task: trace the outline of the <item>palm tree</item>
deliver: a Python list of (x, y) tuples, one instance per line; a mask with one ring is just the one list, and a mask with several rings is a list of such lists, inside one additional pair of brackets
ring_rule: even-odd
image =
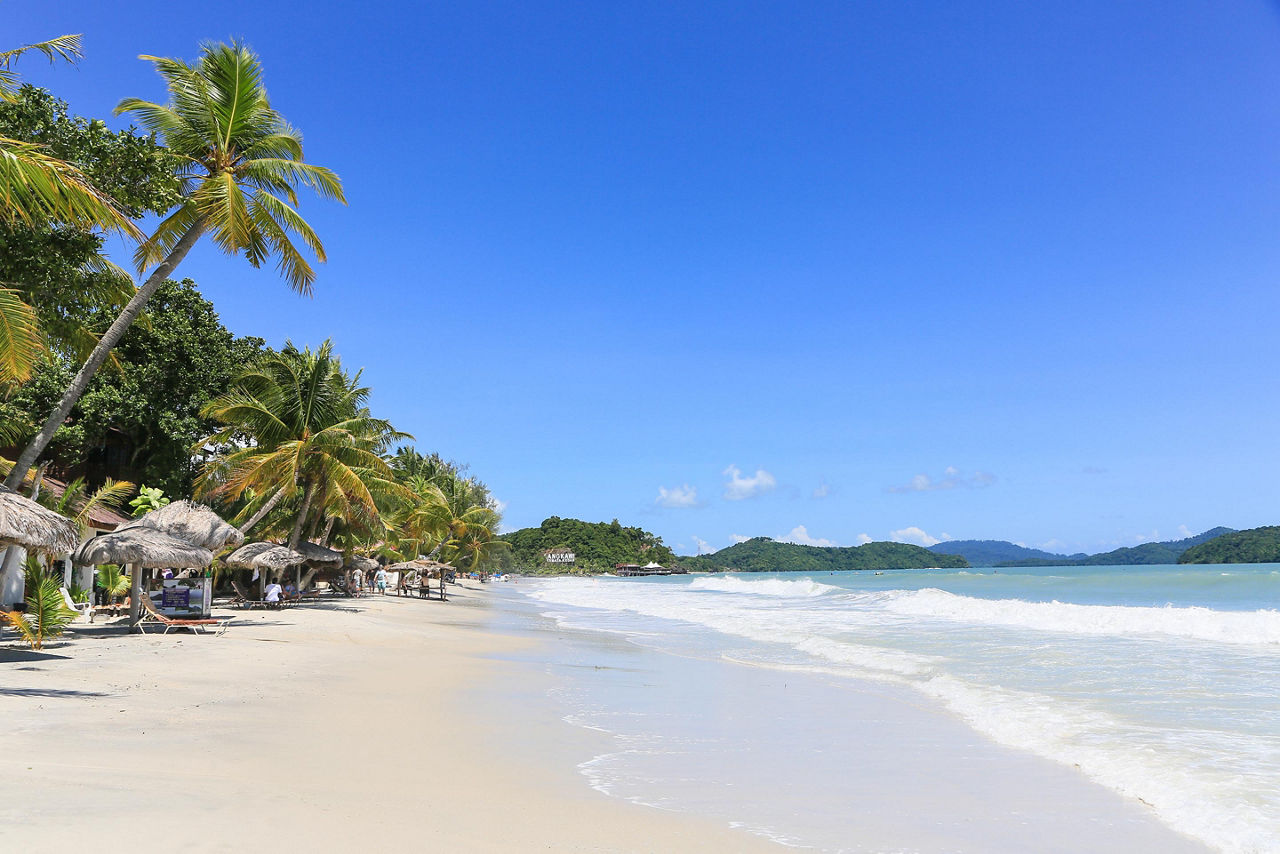
[(168, 87), (169, 102), (160, 104), (135, 98), (122, 100), (115, 112), (133, 114), (144, 129), (156, 133), (178, 160), (183, 194), (178, 205), (139, 246), (134, 258), (140, 272), (155, 264), (153, 271), (99, 341), (43, 426), (23, 451), (5, 483), (10, 486), (20, 482), (84, 392), (94, 374), (151, 297), (205, 232), (226, 253), (242, 255), (254, 268), (273, 258), (292, 289), (309, 296), (316, 274), (293, 242), (295, 235), (323, 262), (325, 250), (314, 230), (296, 211), (298, 185), (306, 185), (324, 197), (345, 202), (340, 180), (331, 170), (303, 162), (301, 135), (270, 106), (258, 57), (246, 45), (205, 44), (196, 63), (150, 56), (140, 57), (153, 62)]
[[(73, 165), (52, 156), (41, 146), (0, 135), (0, 222), (54, 223), (120, 231), (140, 239), (142, 235), (109, 197), (95, 189), (84, 174)], [(26, 381), (44, 346), (35, 312), (14, 289), (0, 284), (0, 382), (8, 384)], [(63, 60), (73, 63), (82, 56), (79, 35), (66, 35), (0, 52), (0, 100), (16, 101), (18, 78), (12, 67), (19, 57), (33, 51), (42, 53), (52, 61)]]
[(379, 501), (403, 492), (381, 454), (393, 441), (405, 437), (384, 420), (372, 417), (366, 405), (370, 389), (344, 372), (329, 340), (316, 351), (298, 350), (291, 344), (241, 375), (231, 390), (207, 404), (202, 414), (227, 426), (198, 444), (238, 448), (207, 463), (196, 482), (197, 495), (236, 502), (251, 491), (261, 503), (241, 528), (247, 531), (284, 501), (296, 501), (288, 544), (296, 548), (310, 520), (312, 534), (325, 516), (363, 522), (368, 528), (381, 528)]
[(82, 536), (87, 533), (92, 514), (99, 509), (119, 510), (136, 488), (131, 481), (117, 481), (107, 478), (103, 486), (90, 493), (84, 478), (77, 478), (68, 483), (60, 495), (50, 490), (43, 491), (38, 499), (43, 506), (71, 519), (80, 528)]

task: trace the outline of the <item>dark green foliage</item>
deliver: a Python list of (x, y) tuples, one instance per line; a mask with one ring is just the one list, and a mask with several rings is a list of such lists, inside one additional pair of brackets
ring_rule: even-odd
[(1182, 553), (1177, 562), (1185, 564), (1268, 563), (1280, 563), (1280, 526), (1269, 526), (1246, 530), (1229, 532), (1187, 549)]
[[(99, 190), (110, 196), (121, 210), (133, 218), (168, 210), (177, 200), (178, 183), (173, 173), (171, 156), (151, 138), (129, 130), (112, 132), (101, 122), (68, 116), (66, 104), (38, 87), (23, 86), (16, 102), (0, 102), (0, 135), (46, 146), (50, 153), (81, 168)], [(77, 332), (87, 315), (95, 309), (123, 305), (132, 293), (132, 282), (103, 268), (99, 256), (103, 238), (98, 234), (67, 227), (33, 227), (19, 223), (0, 224), (0, 281), (17, 289), (34, 308), (53, 346), (83, 353), (91, 343)]]
[(927, 549), (935, 554), (962, 555), (973, 567), (987, 567), (999, 565), (1003, 562), (1037, 559), (1048, 561), (1050, 565), (1061, 561), (1085, 557), (1085, 555), (1066, 556), (1020, 546), (1007, 541), (985, 540), (953, 540), (931, 546)]
[(1056, 559), (1032, 559), (997, 563), (996, 566), (1019, 567), (1046, 566), (1116, 566), (1139, 565), (1165, 565), (1178, 563), (1182, 554), (1192, 547), (1233, 531), (1224, 527), (1217, 527), (1200, 534), (1180, 540), (1148, 543), (1133, 547), (1122, 548), (1099, 554)]
[[(211, 303), (204, 299), (190, 280), (163, 284), (145, 308), (146, 324), (134, 324), (115, 349), (120, 371), (107, 369), (96, 375), (65, 426), (59, 429), (47, 453), (60, 473), (87, 473), (93, 486), (99, 473), (149, 484), (172, 496), (190, 495), (194, 470), (190, 446), (219, 426), (199, 414), (203, 404), (225, 391), (236, 374), (266, 351), (262, 339), (234, 337), (220, 322)], [(39, 367), (31, 381), (17, 390), (12, 400), (0, 407), (0, 417), (34, 423), (52, 409), (77, 368), (73, 359), (54, 356)], [(111, 310), (93, 313), (89, 328), (103, 329), (111, 320)], [(109, 445), (115, 457), (103, 458)]]
[(540, 572), (566, 572), (572, 570), (570, 566), (546, 564), (543, 555), (544, 550), (565, 547), (576, 553), (578, 569), (601, 572), (612, 571), (616, 563), (657, 563), (670, 567), (676, 560), (674, 553), (662, 543), (661, 538), (639, 528), (623, 526), (616, 519), (609, 523), (592, 523), (553, 516), (543, 521), (539, 527), (522, 529), (500, 537), (512, 546), (498, 558), (502, 568)]
[(920, 546), (887, 542), (875, 542), (856, 547), (817, 547), (778, 542), (766, 537), (758, 537), (720, 550), (713, 554), (680, 559), (681, 565), (693, 571), (777, 572), (786, 571), (821, 572), (852, 570), (873, 570), (919, 568), (966, 568), (971, 565), (961, 556), (934, 553)]

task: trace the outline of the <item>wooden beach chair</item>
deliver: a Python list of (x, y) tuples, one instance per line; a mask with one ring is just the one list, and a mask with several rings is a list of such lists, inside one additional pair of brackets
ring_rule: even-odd
[(143, 608), (142, 618), (139, 622), (139, 630), (145, 633), (144, 624), (149, 623), (158, 623), (165, 626), (164, 635), (174, 628), (185, 628), (191, 630), (195, 634), (211, 628), (216, 629), (216, 634), (221, 635), (233, 618), (201, 618), (193, 619), (168, 617), (157, 610), (149, 595), (144, 594), (140, 597)]
[(246, 591), (240, 586), (238, 582), (232, 579), (231, 584), (236, 596), (232, 603), (235, 607), (244, 608), (264, 608), (268, 606), (265, 600), (256, 599), (252, 599)]

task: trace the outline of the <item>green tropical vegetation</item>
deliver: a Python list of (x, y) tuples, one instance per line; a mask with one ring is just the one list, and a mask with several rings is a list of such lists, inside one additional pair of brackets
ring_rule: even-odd
[(776, 541), (767, 537), (756, 537), (709, 554), (680, 559), (681, 565), (692, 571), (780, 572), (800, 571), (817, 572), (927, 568), (968, 568), (969, 564), (962, 556), (937, 554), (916, 545), (887, 542), (874, 542), (854, 547), (818, 547)]
[(152, 271), (100, 338), (40, 429), (22, 450), (5, 482), (11, 488), (19, 484), (52, 439), (114, 347), (141, 313), (147, 302), (206, 232), (224, 253), (243, 256), (254, 268), (272, 259), (291, 288), (308, 295), (316, 274), (293, 241), (299, 238), (321, 262), (326, 258), (318, 236), (296, 210), (298, 188), (306, 186), (328, 199), (345, 201), (340, 181), (333, 171), (304, 162), (300, 133), (270, 106), (258, 57), (243, 44), (205, 44), (195, 64), (167, 58), (148, 57), (166, 83), (169, 99), (165, 104), (129, 97), (119, 103), (116, 113), (132, 113), (144, 128), (158, 137), (170, 154), (181, 193), (178, 202), (133, 255), (139, 272)]
[(1191, 547), (1182, 552), (1176, 562), (1182, 564), (1276, 563), (1280, 563), (1280, 526), (1267, 526), (1253, 529), (1226, 532)]
[[(80, 39), (71, 36), (0, 55), (0, 264), (0, 443), (12, 449), (0, 463), (10, 487), (36, 487), (46, 470), (70, 481), (64, 493), (43, 492), (41, 502), (83, 524), (95, 509), (120, 506), (134, 493), (133, 482), (145, 484), (128, 505), (137, 515), (189, 494), (209, 502), (258, 539), (319, 543), (346, 552), (395, 560), (428, 556), (466, 570), (481, 570), (508, 546), (496, 535), (502, 518), (486, 486), (463, 466), (403, 444), (410, 437), (368, 410), (369, 387), (343, 366), (331, 340), (314, 349), (288, 344), (277, 353), (260, 339), (233, 336), (192, 281), (174, 282), (169, 276), (201, 237), (256, 267), (272, 262), (291, 289), (308, 296), (316, 279), (311, 259), (325, 261), (324, 245), (297, 209), (301, 189), (344, 203), (338, 175), (304, 160), (300, 135), (268, 101), (260, 61), (246, 45), (205, 44), (194, 62), (148, 56), (165, 84), (166, 100), (124, 99), (115, 112), (131, 116), (143, 130), (109, 131), (104, 122), (72, 116), (65, 103), (40, 88), (21, 85), (12, 68), (19, 55), (38, 50), (53, 59), (77, 60)], [(138, 239), (133, 265), (146, 277), (140, 287), (104, 254), (104, 233), (111, 229)], [(114, 567), (103, 567), (97, 581), (108, 597), (123, 595), (128, 583)], [(160, 224), (146, 237), (134, 223), (155, 216)]]
[[(623, 526), (616, 518), (608, 523), (594, 523), (551, 516), (536, 527), (526, 528), (503, 534), (500, 538), (509, 545), (507, 550), (494, 555), (494, 566), (500, 570), (532, 574), (595, 573), (612, 572), (617, 563), (657, 563), (669, 567), (676, 563), (676, 556), (656, 535), (637, 527)], [(575, 554), (575, 564), (547, 564), (545, 552), (552, 549), (568, 549)]]
[(4, 614), (9, 623), (33, 649), (41, 649), (46, 640), (60, 636), (78, 614), (64, 603), (60, 590), (60, 580), (46, 573), (45, 568), (33, 557), (29, 557), (25, 565), (26, 585), (25, 612), (9, 611)]

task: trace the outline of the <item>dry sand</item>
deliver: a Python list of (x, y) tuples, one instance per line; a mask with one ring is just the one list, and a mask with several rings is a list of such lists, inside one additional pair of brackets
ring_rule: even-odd
[[(448, 603), (382, 598), (347, 600), (277, 612), (240, 612), (225, 636), (123, 635), (118, 628), (79, 624), (74, 637), (37, 652), (25, 651), (6, 633), (0, 654), (0, 851), (65, 852), (87, 848), (98, 851), (475, 851), (778, 851), (778, 846), (707, 820), (613, 800), (585, 786), (574, 765), (593, 754), (592, 734), (564, 725), (544, 696), (542, 676), (501, 657), (530, 642), (485, 630), (484, 590), (465, 590)], [(510, 703), (505, 709), (475, 707), (496, 695)], [(501, 679), (502, 692), (478, 689)]]

